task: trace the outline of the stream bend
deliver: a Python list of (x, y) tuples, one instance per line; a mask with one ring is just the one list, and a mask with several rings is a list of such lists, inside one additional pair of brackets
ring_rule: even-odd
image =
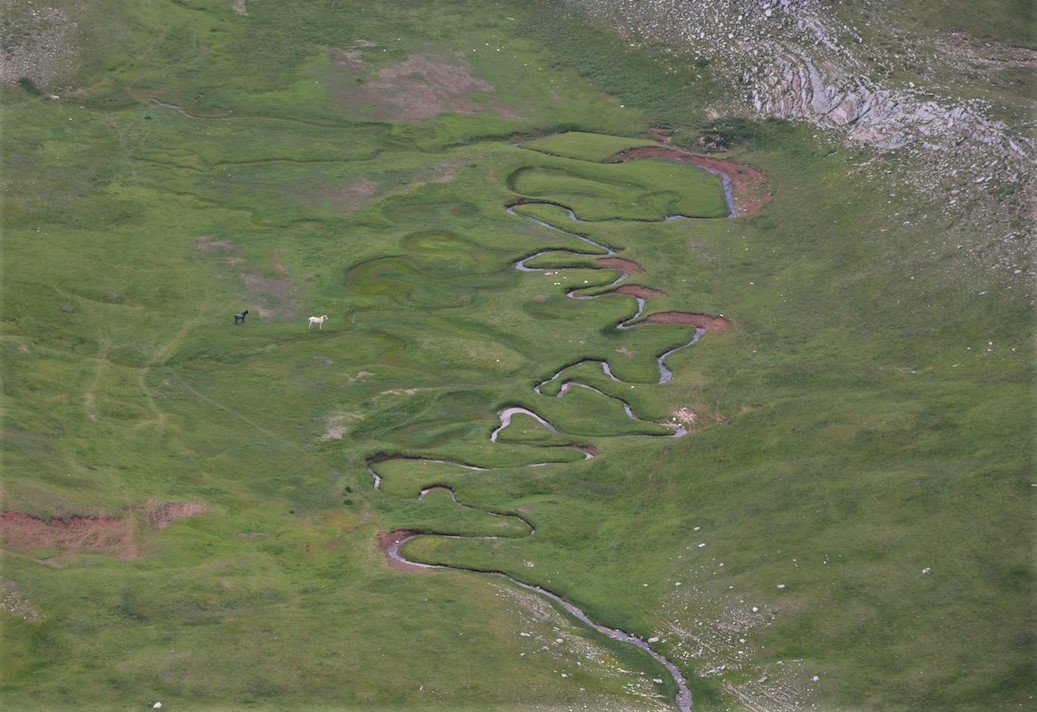
[[(688, 342), (669, 349), (657, 357), (660, 385), (672, 380), (672, 372), (664, 362), (674, 353), (694, 346), (707, 331), (726, 329), (727, 321), (722, 317), (676, 312), (667, 313), (670, 317), (653, 321), (644, 317), (649, 289), (632, 286), (622, 288), (629, 290), (643, 289), (641, 297), (637, 291), (625, 293), (617, 290), (639, 266), (617, 256), (616, 250), (587, 236), (555, 226), (545, 221), (518, 213), (515, 209), (516, 204), (506, 207), (507, 212), (539, 227), (566, 235), (582, 242), (590, 248), (585, 252), (562, 248), (541, 250), (513, 262), (515, 269), (524, 272), (540, 272), (548, 270), (531, 267), (526, 263), (546, 254), (588, 255), (597, 257), (603, 269), (616, 269), (620, 274), (614, 281), (592, 294), (583, 294), (580, 289), (569, 290), (566, 295), (572, 299), (587, 300), (617, 295), (635, 297), (636, 303), (634, 314), (614, 324), (612, 328), (622, 331), (654, 323), (687, 324), (695, 327), (694, 336)], [(679, 712), (691, 712), (693, 701), (687, 681), (677, 666), (637, 636), (592, 620), (581, 608), (551, 591), (519, 580), (501, 571), (487, 571), (452, 565), (428, 564), (408, 559), (399, 551), (404, 544), (419, 536), (472, 540), (496, 540), (515, 537), (491, 536), (467, 536), (407, 530), (399, 530), (378, 536), (390, 565), (412, 570), (450, 569), (497, 577), (554, 602), (573, 617), (608, 638), (635, 646), (653, 658), (669, 672), (679, 690), (674, 702)], [(398, 455), (382, 455), (367, 459), (367, 467), (375, 490), (381, 491), (382, 477), (377, 470), (377, 464), (397, 459), (417, 460), (453, 466), (476, 472), (482, 472), (488, 469), (475, 464), (429, 457)], [(489, 434), (490, 442), (496, 443), (500, 433), (510, 425), (514, 416), (525, 415), (551, 433), (558, 433), (556, 426), (531, 409), (520, 406), (506, 406), (497, 411), (498, 424)], [(500, 516), (518, 519), (528, 530), (525, 536), (535, 536), (535, 525), (516, 513), (493, 511), (468, 505), (458, 500), (452, 487), (441, 484), (429, 484), (421, 489), (417, 499), (422, 500), (432, 491), (445, 490), (457, 505)], [(586, 363), (597, 363), (610, 381), (623, 382), (615, 376), (606, 360), (585, 359), (565, 366), (532, 387), (534, 394), (543, 396), (542, 388), (560, 378), (569, 368)], [(562, 382), (555, 397), (562, 398), (575, 387), (585, 388), (621, 403), (627, 417), (642, 423), (626, 400), (607, 394), (591, 385), (568, 379)], [(721, 174), (731, 215), (735, 215), (729, 178)], [(579, 449), (588, 460), (597, 454), (592, 445), (559, 445)], [(574, 212), (565, 206), (557, 206), (563, 208), (572, 222), (581, 222)], [(680, 426), (670, 437), (683, 437), (688, 431)], [(541, 467), (552, 463), (532, 462), (525, 467)], [(666, 220), (681, 219), (684, 216), (667, 216)], [(519, 204), (536, 204), (540, 201), (524, 201)]]

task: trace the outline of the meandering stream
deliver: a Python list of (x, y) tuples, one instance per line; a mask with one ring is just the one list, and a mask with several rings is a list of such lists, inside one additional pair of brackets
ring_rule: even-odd
[[(677, 666), (639, 637), (592, 620), (581, 608), (551, 591), (519, 580), (501, 571), (482, 571), (454, 565), (428, 564), (407, 559), (399, 550), (405, 543), (421, 535), (470, 540), (500, 540), (503, 536), (471, 536), (401, 531), (389, 535), (386, 556), (399, 565), (424, 569), (450, 569), (497, 577), (552, 601), (582, 623), (611, 639), (635, 646), (649, 655), (669, 672), (679, 690), (674, 702), (680, 712), (691, 712), (692, 695), (686, 680)], [(530, 267), (527, 263), (549, 254), (588, 255), (603, 260), (616, 257), (617, 252), (609, 246), (573, 231), (566, 230), (534, 217), (521, 214), (511, 205), (506, 212), (540, 227), (576, 239), (592, 248), (587, 252), (563, 248), (549, 248), (514, 261), (514, 267), (523, 272), (546, 272), (547, 268)], [(636, 305), (633, 315), (613, 324), (615, 330), (622, 331), (644, 326), (647, 297), (615, 291), (638, 267), (629, 262), (631, 269), (617, 269), (619, 276), (608, 285), (591, 287), (596, 293), (582, 294), (584, 287), (567, 291), (568, 298), (586, 300), (617, 295), (634, 297)], [(498, 443), (498, 437), (518, 415), (529, 417), (550, 433), (558, 433), (556, 426), (530, 408), (508, 405), (497, 412), (498, 424), (489, 434), (489, 442)], [(441, 459), (395, 455), (369, 459), (368, 468), (375, 490), (381, 490), (382, 478), (376, 469), (376, 464), (396, 459), (420, 460), (477, 471), (487, 469), (473, 464)], [(561, 383), (555, 397), (562, 398), (576, 386), (619, 402), (628, 418), (643, 423), (628, 402), (587, 384), (569, 378)], [(664, 363), (671, 354), (694, 346), (706, 332), (706, 328), (696, 326), (694, 335), (688, 342), (669, 349), (657, 357), (660, 385), (671, 381), (673, 373)], [(533, 387), (534, 394), (543, 395), (542, 388), (562, 377), (567, 370), (585, 363), (599, 363), (604, 375), (614, 382), (623, 382), (613, 374), (607, 360), (585, 359), (565, 366)], [(458, 506), (473, 508), (458, 500), (453, 489), (443, 485), (431, 485), (420, 490), (419, 501), (435, 490), (445, 490)], [(723, 179), (725, 197), (732, 217), (736, 215), (729, 177), (712, 170)], [(535, 535), (537, 529), (528, 521), (515, 513), (489, 512), (517, 519), (527, 527), (526, 537)], [(588, 460), (596, 453), (591, 446), (562, 445), (554, 447), (574, 447), (582, 451)], [(678, 427), (673, 434), (664, 437), (681, 437), (687, 434), (686, 428)], [(581, 222), (572, 210), (558, 205), (563, 208), (571, 221)], [(532, 462), (524, 467), (541, 467), (551, 463)], [(667, 221), (681, 219), (685, 216), (666, 216)], [(614, 268), (603, 264), (604, 269)]]
[[(667, 670), (678, 686), (678, 693), (675, 699), (676, 706), (682, 712), (690, 712), (692, 707), (692, 695), (685, 679), (679, 669), (665, 657), (651, 648), (645, 640), (621, 630), (609, 627), (592, 620), (583, 610), (555, 593), (544, 588), (526, 583), (500, 572), (487, 572), (453, 566), (415, 562), (404, 557), (399, 551), (400, 547), (408, 541), (423, 534), (412, 534), (398, 539), (387, 548), (386, 553), (392, 559), (402, 564), (428, 569), (441, 569), (462, 570), (503, 579), (516, 586), (535, 593), (556, 603), (572, 616), (594, 630), (614, 640), (634, 645), (645, 652), (659, 663)], [(499, 539), (502, 537), (466, 537), (446, 536), (446, 538), (457, 538), (481, 540)]]

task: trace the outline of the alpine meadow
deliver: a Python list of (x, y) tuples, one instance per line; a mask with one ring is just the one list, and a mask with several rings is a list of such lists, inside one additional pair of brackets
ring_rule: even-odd
[(2, 0), (0, 8), (2, 474), (0, 478), (0, 704), (6, 710), (681, 710), (982, 710), (1031, 708), (1036, 693), (1034, 612), (1034, 80), (1037, 55), (1032, 2), (871, 0)]

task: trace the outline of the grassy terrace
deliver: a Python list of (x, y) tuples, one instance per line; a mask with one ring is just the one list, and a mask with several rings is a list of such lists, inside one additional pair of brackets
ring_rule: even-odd
[[(3, 153), (3, 586), (1, 696), (7, 709), (124, 708), (161, 701), (171, 709), (506, 709), (565, 706), (645, 708), (672, 700), (673, 684), (657, 662), (587, 629), (544, 600), (495, 578), (457, 571), (408, 573), (387, 567), (376, 534), (399, 529), (500, 539), (422, 537), (406, 544), (408, 558), (500, 572), (559, 593), (598, 621), (648, 639), (690, 678), (697, 710), (739, 709), (731, 689), (767, 674), (790, 693), (828, 708), (987, 708), (1025, 701), (1032, 686), (1030, 626), (1031, 328), (1027, 290), (967, 270), (945, 277), (955, 246), (933, 257), (915, 245), (942, 228), (846, 170), (855, 156), (816, 143), (809, 130), (766, 123), (727, 157), (768, 173), (776, 196), (758, 215), (729, 221), (719, 179), (693, 166), (657, 160), (611, 163), (617, 150), (653, 144), (649, 128), (664, 122), (687, 144), (705, 122), (704, 102), (719, 90), (698, 70), (665, 74), (648, 54), (628, 54), (613, 38), (571, 26), (541, 35), (537, 7), (515, 2), (247, 2), (241, 15), (226, 1), (62, 4), (75, 61), (40, 94), (15, 86), (2, 89)], [(616, 331), (637, 309), (633, 296), (567, 297), (603, 293), (622, 270), (598, 264), (593, 246), (527, 218), (585, 236), (640, 266), (626, 281), (656, 290), (645, 311), (723, 314), (732, 325), (667, 358), (674, 380), (660, 385), (657, 357), (693, 337), (692, 326), (654, 324)], [(504, 406), (532, 409), (556, 428), (554, 433), (521, 414), (490, 443)], [(696, 413), (695, 433), (673, 440), (666, 424), (683, 408)], [(306, 330), (307, 316), (327, 314), (323, 330)], [(556, 397), (564, 379), (591, 386)], [(514, 261), (544, 251), (526, 273)]]

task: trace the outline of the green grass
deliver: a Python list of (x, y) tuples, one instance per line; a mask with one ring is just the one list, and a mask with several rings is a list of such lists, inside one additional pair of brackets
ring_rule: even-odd
[(525, 197), (538, 199), (571, 208), (580, 219), (591, 221), (614, 220), (662, 220), (670, 215), (683, 215), (691, 217), (724, 217), (728, 211), (719, 179), (697, 167), (657, 160), (640, 160), (635, 162), (611, 165), (551, 163), (543, 166), (523, 167), (508, 177), (508, 187)]
[[(928, 252), (940, 224), (847, 173), (854, 156), (816, 144), (809, 132), (765, 123), (731, 153), (771, 175), (777, 199), (755, 218), (728, 220), (717, 179), (692, 167), (656, 161), (602, 162), (659, 123), (690, 137), (704, 124), (711, 83), (703, 67), (665, 73), (659, 62), (587, 27), (542, 35), (533, 9), (517, 3), (250, 3), (242, 18), (226, 2), (155, 3), (74, 6), (79, 64), (48, 91), (71, 98), (53, 101), (16, 87), (3, 89), (3, 265), (0, 357), (4, 365), (3, 507), (46, 517), (102, 514), (134, 520), (139, 556), (122, 560), (93, 550), (4, 549), (3, 587), (16, 587), (38, 617), (0, 611), (4, 653), (0, 692), (9, 709), (111, 708), (148, 704), (225, 709), (499, 709), (642, 704), (627, 686), (665, 697), (672, 685), (647, 655), (608, 642), (493, 577), (454, 572), (406, 573), (386, 567), (375, 533), (395, 529), (505, 537), (494, 541), (424, 537), (407, 544), (407, 556), (507, 574), (560, 593), (605, 624), (653, 637), (692, 680), (698, 711), (738, 707), (720, 688), (785, 662), (802, 683), (819, 673), (816, 701), (825, 708), (986, 708), (1024, 702), (1031, 686), (1029, 516), (1032, 377), (1026, 354), (1032, 324), (1026, 290), (972, 273), (951, 245)], [(412, 121), (377, 120), (336, 93), (344, 81), (370, 77), (417, 52), (463, 58), (495, 90), (472, 112)], [(567, 299), (569, 289), (598, 290), (617, 273), (595, 269), (589, 245), (523, 219), (528, 215), (589, 236), (644, 267), (628, 281), (665, 290), (648, 308), (726, 314), (734, 326), (668, 358), (674, 381), (658, 385), (657, 355), (691, 339), (688, 326), (611, 327), (634, 313), (633, 298)], [(746, 666), (709, 678), (676, 629), (714, 635), (721, 628), (695, 621), (724, 620), (747, 601), (776, 617), (717, 647), (723, 656), (747, 650)], [(158, 530), (147, 521), (155, 502), (204, 502), (207, 512)], [(527, 406), (558, 427), (554, 435), (521, 415), (490, 444), (498, 409)], [(473, 463), (484, 472), (424, 461), (380, 461), (381, 491), (374, 490), (366, 459), (382, 453)], [(700, 413), (700, 431), (675, 441), (661, 424), (681, 405)], [(366, 39), (362, 73), (328, 58)], [(503, 210), (518, 199), (561, 202), (587, 223), (544, 203)], [(534, 273), (520, 273), (512, 262), (545, 249)], [(607, 394), (576, 388), (555, 398), (562, 380), (574, 378)], [(307, 315), (330, 314), (323, 331), (306, 331)], [(534, 395), (533, 386), (568, 365), (563, 376)], [(709, 218), (661, 223), (672, 212)], [(230, 316), (248, 307), (249, 320), (235, 327)], [(594, 445), (595, 459), (568, 445)]]
[(603, 162), (611, 158), (621, 151), (642, 146), (652, 146), (654, 142), (647, 140), (581, 132), (566, 132), (536, 139), (523, 144), (525, 148), (554, 155), (588, 161)]

